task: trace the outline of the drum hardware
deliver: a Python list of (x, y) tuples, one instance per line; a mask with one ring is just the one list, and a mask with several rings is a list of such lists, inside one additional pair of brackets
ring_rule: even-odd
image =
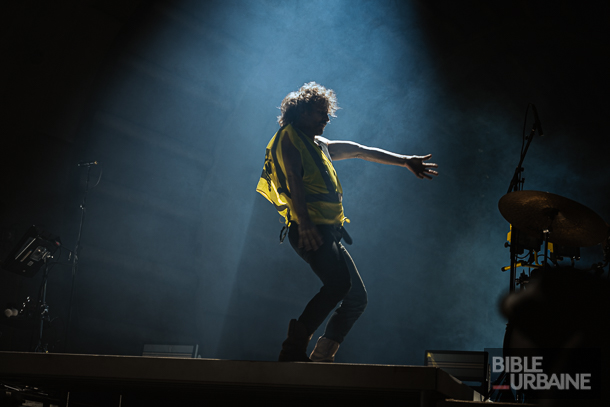
[[(589, 269), (578, 272), (589, 272), (598, 277), (604, 273), (604, 268), (609, 264), (608, 255), (610, 251), (608, 247), (609, 231), (608, 225), (593, 211), (581, 204), (566, 198), (546, 192), (532, 191), (516, 191), (507, 194), (501, 198), (498, 205), (502, 215), (511, 225), (510, 241), (511, 253), (511, 266), (501, 269), (514, 271), (518, 268), (529, 268), (529, 275), (523, 270), (517, 279), (511, 280), (511, 288), (517, 286), (520, 290), (527, 289), (528, 295), (535, 286), (528, 286), (537, 273), (546, 277), (546, 281), (552, 281), (562, 268), (558, 264), (559, 260), (569, 259), (571, 263), (570, 268), (576, 272), (574, 265), (576, 260), (580, 260), (580, 247), (594, 246), (601, 243), (604, 251), (604, 262), (595, 263)], [(520, 232), (519, 237), (542, 238), (544, 245), (543, 264), (538, 264), (539, 253), (531, 248), (523, 247), (530, 252), (523, 256), (524, 252), (517, 254), (514, 230)], [(510, 328), (510, 318), (504, 340), (504, 354), (510, 354), (513, 331)], [(521, 308), (518, 314), (527, 319), (536, 313), (535, 307)], [(509, 299), (523, 294), (514, 294), (512, 289)], [(550, 263), (554, 264), (556, 268), (550, 268)]]
[[(535, 133), (543, 134), (535, 107), (530, 103), (527, 108), (524, 123), (520, 159), (510, 183), (507, 193), (499, 201), (498, 206), (502, 216), (510, 223), (510, 229), (505, 246), (510, 248), (510, 266), (501, 268), (503, 272), (510, 270), (510, 282), (508, 299), (530, 297), (538, 285), (531, 285), (526, 292), (518, 295), (514, 293), (516, 286), (523, 290), (533, 278), (556, 274), (549, 265), (550, 262), (558, 266), (557, 262), (569, 258), (573, 268), (575, 260), (580, 260), (580, 248), (594, 246), (605, 240), (603, 246), (605, 263), (594, 264), (591, 270), (596, 274), (602, 274), (604, 267), (610, 263), (610, 227), (592, 210), (574, 201), (548, 192), (532, 191), (523, 191), (524, 178), (522, 178), (524, 160)], [(513, 328), (509, 317), (503, 344), (504, 354), (510, 354)], [(527, 114), (531, 106), (534, 112), (535, 121), (528, 136), (526, 136)], [(537, 307), (530, 307), (531, 301), (526, 307), (521, 306), (518, 312), (524, 315), (535, 314)], [(502, 375), (494, 384), (500, 383), (506, 378)], [(517, 268), (524, 268), (521, 273), (517, 279)], [(517, 392), (516, 399), (521, 399), (523, 395)], [(505, 298), (503, 307), (507, 306)], [(542, 256), (542, 264), (538, 263)]]
[(570, 247), (550, 244), (549, 246), (551, 262), (555, 263), (562, 260), (569, 259), (573, 267), (576, 260), (580, 260), (580, 247)]
[(530, 276), (526, 274), (526, 273), (522, 271), (516, 283), (519, 286), (526, 286), (530, 279)]
[[(507, 195), (513, 191), (520, 191), (523, 187), (525, 179), (521, 176), (524, 171), (523, 164), (528, 150), (536, 132), (541, 136), (543, 134), (539, 118), (535, 106), (531, 103), (527, 104), (523, 126), (521, 150), (519, 162), (516, 167), (507, 191)], [(519, 261), (519, 255), (524, 253), (525, 246), (531, 246), (526, 243), (522, 233), (518, 229), (513, 229), (511, 223), (511, 231), (509, 240), (510, 244), (510, 277), (509, 292), (515, 292), (516, 275), (517, 269), (516, 265)], [(534, 122), (528, 135), (526, 135), (526, 128), (528, 120), (528, 113), (531, 107), (534, 113)]]
[[(513, 269), (515, 270), (519, 268), (525, 268), (529, 269), (529, 272), (522, 271), (518, 278), (516, 278), (514, 283), (516, 288), (518, 286), (521, 290), (525, 288), (532, 274), (538, 269), (544, 266), (538, 262), (538, 255), (540, 248), (539, 244), (536, 248), (527, 248), (528, 251), (527, 256), (528, 256), (527, 260), (523, 259), (509, 266), (502, 267), (501, 271), (504, 272)], [(504, 247), (509, 247), (512, 243), (507, 242)], [(526, 247), (522, 246), (521, 252), (523, 253)], [(510, 232), (509, 234), (509, 240), (510, 238)], [(512, 231), (512, 224), (511, 229)]]
[(543, 236), (547, 232), (548, 242), (567, 247), (587, 247), (599, 244), (607, 237), (607, 227), (603, 219), (592, 210), (577, 202), (548, 192), (532, 191), (516, 191), (504, 195), (499, 202), (499, 209), (503, 217), (522, 232), (534, 236)]
[[(525, 262), (519, 262), (515, 264), (515, 267), (535, 268), (539, 268), (543, 266), (539, 264), (533, 264)], [(502, 267), (501, 270), (503, 272), (510, 270), (511, 267), (509, 266), (504, 266), (506, 267)]]
[[(509, 232), (507, 235), (507, 242), (503, 245), (508, 248), (512, 246), (511, 250), (512, 250), (517, 254), (524, 254), (525, 251), (532, 252), (539, 252), (542, 245), (542, 238), (538, 236), (534, 236), (526, 234), (519, 233), (519, 229), (516, 229), (511, 223)], [(515, 237), (513, 240), (513, 234), (514, 233)]]
[[(607, 237), (608, 229), (603, 219), (592, 210), (582, 204), (561, 196), (546, 192), (536, 191), (516, 191), (504, 195), (500, 200), (498, 206), (502, 215), (511, 225), (511, 231), (519, 230), (521, 236), (525, 235), (531, 238), (542, 238), (544, 245), (544, 259), (542, 263), (543, 268), (549, 266), (549, 260), (554, 264), (568, 257), (574, 266), (574, 261), (580, 259), (580, 247), (594, 246), (602, 242)], [(514, 254), (515, 258), (514, 266), (515, 270), (520, 264), (518, 256)]]

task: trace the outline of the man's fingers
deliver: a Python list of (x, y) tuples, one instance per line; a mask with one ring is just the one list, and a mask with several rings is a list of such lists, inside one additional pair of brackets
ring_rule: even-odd
[(316, 232), (316, 235), (315, 233), (317, 247), (313, 250), (317, 250), (323, 244), (323, 240), (320, 234)]
[(310, 245), (311, 249), (315, 251), (316, 250), (321, 246), (323, 242), (321, 237), (317, 231), (318, 230), (314, 230), (310, 237)]
[(305, 250), (308, 251), (312, 251), (310, 250), (316, 251), (321, 245), (321, 243), (320, 243), (314, 239), (310, 239), (312, 240), (307, 241), (307, 243), (305, 246)]
[(321, 236), (316, 229), (306, 230), (299, 234), (299, 247), (303, 248), (307, 251), (316, 250), (323, 244), (323, 240)]
[(307, 251), (313, 250), (312, 249), (311, 243), (309, 237), (310, 236), (305, 235), (303, 239), (304, 243), (304, 244), (303, 248)]
[(303, 237), (305, 238), (301, 239), (301, 243), (300, 243), (299, 247), (305, 249), (305, 251), (309, 251), (312, 250), (312, 246), (309, 238), (307, 237)]

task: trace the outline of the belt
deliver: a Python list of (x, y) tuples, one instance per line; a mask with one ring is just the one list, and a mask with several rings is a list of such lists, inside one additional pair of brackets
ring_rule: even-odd
[[(339, 240), (344, 240), (346, 244), (350, 245), (354, 242), (353, 241), (351, 237), (343, 226), (339, 225), (334, 225), (334, 229), (338, 234)], [(291, 224), (288, 224), (283, 227), (280, 233), (280, 245), (284, 240), (288, 232), (290, 225)]]

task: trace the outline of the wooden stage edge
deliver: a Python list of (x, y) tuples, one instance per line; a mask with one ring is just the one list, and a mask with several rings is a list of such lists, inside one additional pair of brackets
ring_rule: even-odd
[(179, 399), (185, 402), (196, 400), (228, 400), (234, 397), (242, 398), (284, 400), (297, 398), (305, 402), (325, 400), (375, 400), (401, 403), (401, 405), (433, 406), (440, 400), (481, 401), (481, 395), (439, 368), (419, 366), (254, 361), (149, 357), (46, 353), (0, 352), (0, 383), (39, 388), (50, 394), (83, 393), (100, 393), (117, 395), (126, 400), (138, 400), (147, 397), (157, 400)]

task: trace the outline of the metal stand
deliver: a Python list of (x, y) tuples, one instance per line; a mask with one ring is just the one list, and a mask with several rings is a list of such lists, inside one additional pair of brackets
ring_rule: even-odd
[(49, 313), (49, 307), (46, 301), (46, 296), (48, 279), (49, 271), (49, 266), (47, 262), (47, 258), (52, 258), (52, 256), (48, 256), (48, 257), (44, 259), (45, 264), (43, 277), (42, 294), (38, 309), (39, 313), (40, 322), (39, 327), (39, 340), (34, 352), (39, 352), (48, 353), (48, 344), (43, 342), (44, 322), (50, 322)]
[(72, 266), (71, 289), (69, 301), (69, 312), (65, 330), (65, 350), (67, 350), (69, 343), (69, 338), (68, 334), (72, 319), (73, 311), (73, 301), (75, 289), (75, 280), (78, 268), (79, 252), (81, 243), (81, 239), (86, 210), (86, 201), (89, 188), (91, 165), (86, 165), (87, 169), (86, 186), (82, 202), (80, 206), (81, 211), (81, 215), (77, 239), (74, 250), (72, 253), (73, 259)]
[[(524, 148), (522, 148), (520, 159), (510, 183), (507, 193), (519, 191), (523, 189), (524, 180), (521, 173), (525, 170), (522, 166), (526, 155), (535, 133), (539, 126), (536, 120), (529, 134), (526, 138), (526, 143)], [(516, 229), (513, 228), (511, 232), (510, 255), (510, 277), (509, 292), (511, 293), (515, 292), (517, 276), (516, 278), (517, 273), (518, 253), (518, 245), (520, 232)], [(530, 105), (533, 106), (534, 105), (528, 104), (528, 111)], [(526, 111), (526, 120), (527, 118), (527, 109)]]
[[(522, 145), (520, 159), (508, 188), (507, 194), (522, 190), (524, 182), (522, 175), (524, 169), (522, 166), (529, 147), (537, 130), (541, 133), (539, 126), (538, 120), (536, 120), (529, 134), (525, 139), (525, 146)], [(510, 252), (510, 276), (509, 291), (511, 294), (515, 292), (517, 280), (517, 269), (519, 261), (518, 257), (519, 253), (520, 231), (511, 227)], [(494, 385), (498, 384), (503, 384), (507, 378), (504, 372), (496, 381)], [(506, 341), (506, 337), (510, 335), (511, 330), (509, 324), (507, 324), (507, 331), (505, 334), (505, 343), (503, 347), (505, 352), (507, 348)], [(545, 233), (545, 262), (544, 266), (546, 267), (546, 256), (548, 245), (548, 233)], [(513, 396), (511, 391), (507, 392), (515, 399), (511, 401), (519, 401), (520, 395), (518, 392)], [(525, 120), (527, 120), (527, 114), (529, 107), (534, 105), (530, 103), (527, 108)], [(497, 396), (502, 397), (502, 392)], [(523, 289), (523, 283), (519, 286)], [(525, 133), (525, 122), (524, 124), (524, 135)], [(508, 395), (505, 392), (504, 396)]]

